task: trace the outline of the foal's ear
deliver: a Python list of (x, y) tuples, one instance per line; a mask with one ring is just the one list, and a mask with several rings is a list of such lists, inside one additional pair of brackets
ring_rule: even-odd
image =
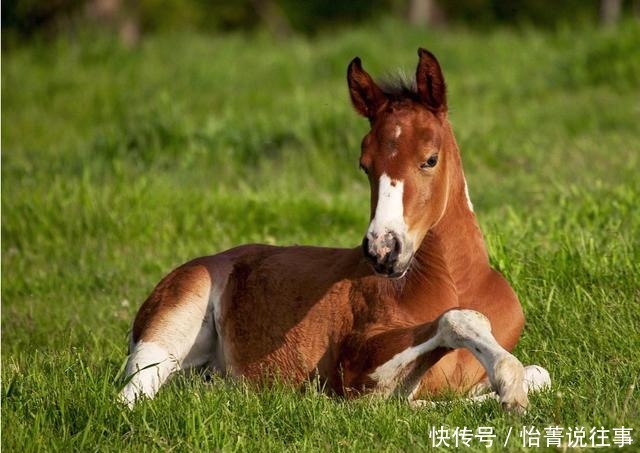
[(356, 110), (362, 115), (372, 120), (376, 114), (386, 102), (387, 98), (383, 92), (373, 80), (371, 77), (362, 67), (360, 58), (356, 57), (351, 62), (348, 67), (347, 76), (348, 85), (352, 103)]
[(418, 50), (419, 61), (416, 73), (416, 82), (418, 94), (421, 100), (429, 109), (435, 113), (443, 112), (447, 110), (446, 99), (446, 90), (444, 78), (439, 64), (435, 56), (430, 52), (420, 47)]

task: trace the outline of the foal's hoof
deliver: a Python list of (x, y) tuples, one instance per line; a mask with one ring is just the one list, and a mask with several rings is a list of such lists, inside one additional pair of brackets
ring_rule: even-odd
[(513, 355), (508, 355), (503, 358), (499, 359), (494, 368), (494, 387), (499, 396), (501, 405), (504, 410), (520, 414), (524, 412), (528, 405), (528, 400), (526, 388), (524, 384), (524, 378), (525, 374), (523, 365)]
[(525, 368), (525, 386), (528, 393), (541, 391), (549, 389), (551, 386), (551, 380), (549, 372), (545, 369), (540, 366), (536, 365), (530, 365)]
[(508, 400), (501, 397), (501, 403), (502, 409), (508, 412), (519, 414), (524, 414), (528, 405), (528, 398), (525, 392), (521, 392), (521, 394), (513, 398)]

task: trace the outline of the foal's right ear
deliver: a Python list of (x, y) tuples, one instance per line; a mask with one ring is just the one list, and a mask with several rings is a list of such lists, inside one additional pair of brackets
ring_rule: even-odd
[(382, 107), (386, 103), (387, 99), (383, 92), (373, 80), (369, 74), (363, 69), (360, 58), (356, 57), (351, 62), (348, 67), (347, 76), (348, 85), (352, 103), (356, 110), (362, 115), (372, 120), (377, 113)]

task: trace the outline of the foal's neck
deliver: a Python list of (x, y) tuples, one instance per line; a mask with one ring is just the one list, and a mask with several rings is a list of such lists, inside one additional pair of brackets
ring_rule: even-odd
[(476, 217), (467, 200), (464, 177), (460, 166), (460, 181), (455, 181), (446, 209), (442, 218), (432, 229), (417, 253), (422, 253), (427, 250), (433, 245), (434, 249), (430, 254), (439, 254), (444, 264), (459, 297), (464, 296), (467, 291), (472, 290), (480, 277), (484, 276), (489, 267), (489, 260), (483, 236)]
[(480, 228), (467, 195), (466, 185), (459, 152), (455, 140), (451, 134), (450, 152), (452, 153), (448, 200), (442, 217), (427, 234), (416, 254), (414, 263), (408, 273), (405, 289), (408, 293), (405, 300), (411, 304), (410, 299), (414, 300), (416, 309), (419, 305), (421, 310), (432, 311), (426, 308), (425, 304), (439, 310), (463, 304), (474, 292), (481, 280), (490, 270), (488, 255)]

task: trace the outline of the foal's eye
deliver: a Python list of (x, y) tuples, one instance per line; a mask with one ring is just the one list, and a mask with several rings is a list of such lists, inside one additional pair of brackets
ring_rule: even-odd
[(360, 164), (359, 166), (360, 170), (361, 170), (366, 174), (368, 175), (368, 170), (364, 165)]
[(432, 168), (438, 163), (438, 154), (433, 154), (424, 162), (419, 166), (423, 169)]

